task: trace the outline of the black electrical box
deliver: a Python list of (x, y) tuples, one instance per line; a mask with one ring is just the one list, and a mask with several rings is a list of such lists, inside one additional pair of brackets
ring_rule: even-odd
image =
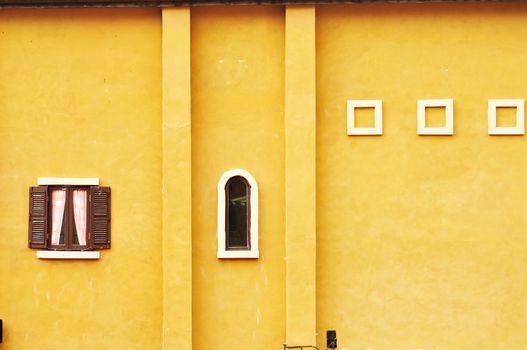
[(327, 348), (330, 349), (336, 349), (337, 347), (337, 342), (336, 331), (334, 330), (327, 330)]
[(3, 326), (1, 318), (0, 320), (0, 343), (2, 343), (3, 339)]

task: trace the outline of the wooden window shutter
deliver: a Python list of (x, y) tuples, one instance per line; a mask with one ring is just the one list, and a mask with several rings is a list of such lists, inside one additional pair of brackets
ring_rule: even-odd
[(38, 186), (34, 187), (30, 187), (29, 196), (29, 223), (28, 246), (35, 249), (42, 248), (46, 248), (47, 244), (48, 234), (48, 190), (47, 186)]
[(111, 202), (110, 197), (111, 191), (109, 187), (102, 187), (94, 186), (90, 188), (90, 202), (91, 206), (90, 210), (91, 216), (91, 220), (90, 224), (91, 230), (91, 240), (93, 249), (109, 249), (111, 244), (110, 234), (111, 206)]

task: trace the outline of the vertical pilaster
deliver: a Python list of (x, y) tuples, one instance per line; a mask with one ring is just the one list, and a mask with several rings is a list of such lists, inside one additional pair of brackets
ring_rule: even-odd
[(185, 7), (180, 8), (163, 8), (162, 13), (162, 48), (163, 70), (163, 124), (162, 128), (163, 138), (163, 195), (163, 212), (162, 216), (163, 228), (163, 350), (192, 350), (192, 274), (191, 195), (191, 111), (190, 60), (190, 9)]
[(316, 211), (316, 97), (315, 52), (315, 5), (298, 6), (292, 5), (286, 7), (285, 64), (285, 135), (286, 241), (286, 341), (288, 345), (315, 345), (316, 339)]

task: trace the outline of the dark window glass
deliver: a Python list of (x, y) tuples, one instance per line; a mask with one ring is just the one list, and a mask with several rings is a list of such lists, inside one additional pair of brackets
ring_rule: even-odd
[(235, 177), (228, 181), (226, 188), (227, 212), (226, 218), (227, 222), (226, 248), (231, 250), (242, 249), (250, 249), (249, 218), (249, 186), (246, 180), (241, 177)]
[(75, 223), (73, 226), (72, 224), (73, 230), (73, 244), (75, 245), (79, 245), (79, 241), (77, 231)]
[[(63, 215), (62, 225), (61, 227), (59, 243), (60, 245), (64, 245), (65, 243), (65, 238), (66, 224), (67, 226), (66, 219), (66, 215)], [(65, 207), (64, 209), (66, 209)]]

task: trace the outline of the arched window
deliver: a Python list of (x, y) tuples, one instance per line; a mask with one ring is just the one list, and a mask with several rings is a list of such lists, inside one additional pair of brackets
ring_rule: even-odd
[(240, 169), (235, 169), (225, 172), (222, 176), (218, 184), (218, 258), (259, 258), (258, 243), (258, 187), (255, 180), (246, 170)]
[(229, 179), (225, 187), (225, 210), (226, 232), (226, 250), (250, 250), (250, 185), (244, 177), (236, 176)]

